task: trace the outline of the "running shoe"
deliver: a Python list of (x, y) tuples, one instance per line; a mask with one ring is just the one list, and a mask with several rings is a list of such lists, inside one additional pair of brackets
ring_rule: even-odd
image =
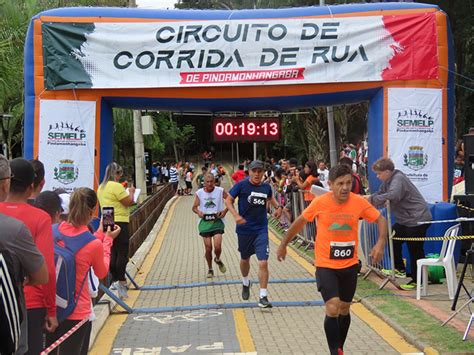
[(220, 259), (218, 262), (216, 258), (214, 258), (215, 263), (218, 265), (219, 270), (221, 273), (225, 273), (227, 271), (226, 267), (222, 261)]
[(112, 290), (116, 290), (119, 297), (122, 299), (128, 298), (127, 288), (126, 285), (122, 285), (119, 281), (114, 281), (116, 282), (113, 282), (110, 288)]
[[(395, 269), (394, 276), (398, 278), (406, 278), (406, 272)], [(392, 270), (386, 269), (381, 269), (381, 272), (386, 275), (388, 276), (392, 276)]]
[(250, 295), (250, 282), (249, 280), (249, 285), (247, 286), (243, 285), (242, 290), (242, 296), (243, 300), (248, 300)]
[(402, 290), (410, 291), (416, 289), (417, 285), (415, 282), (411, 282), (406, 284), (401, 284), (400, 287)]
[(261, 308), (272, 308), (272, 304), (271, 303), (266, 296), (259, 298), (258, 306)]
[(406, 278), (407, 276), (405, 271), (402, 271), (395, 269), (395, 277), (400, 278)]
[(207, 278), (213, 278), (214, 276), (214, 272), (211, 268), (209, 271), (208, 269)]
[(118, 291), (119, 294), (122, 299), (127, 299), (128, 297), (128, 288), (126, 284), (123, 284), (119, 282), (118, 285), (119, 286)]

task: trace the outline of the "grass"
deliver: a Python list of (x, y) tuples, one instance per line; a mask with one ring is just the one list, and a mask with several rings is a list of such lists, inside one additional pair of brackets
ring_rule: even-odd
[(441, 327), (441, 322), (413, 304), (403, 299), (403, 297), (393, 293), (389, 290), (379, 290), (377, 285), (369, 280), (358, 279), (357, 296), (361, 298), (370, 298), (370, 302), (382, 313), (394, 322), (402, 327), (415, 338), (427, 346), (431, 346), (443, 354), (456, 352), (457, 353), (461, 352), (474, 353), (474, 345), (472, 341), (462, 341), (461, 334), (457, 331), (449, 326)]
[[(441, 327), (441, 322), (424, 311), (406, 300), (401, 296), (386, 289), (379, 290), (377, 285), (372, 281), (359, 278), (356, 294), (356, 299), (369, 299), (372, 305), (378, 310), (422, 343), (437, 350), (442, 354), (454, 353), (459, 354), (474, 354), (474, 344), (472, 340), (462, 341), (462, 334), (449, 326)], [(290, 246), (300, 254), (311, 262), (314, 258), (314, 252), (311, 250), (304, 250), (304, 247), (298, 247), (299, 244), (290, 244)], [(271, 218), (269, 220), (270, 226), (279, 238), (283, 236), (284, 230), (278, 226), (278, 222)]]

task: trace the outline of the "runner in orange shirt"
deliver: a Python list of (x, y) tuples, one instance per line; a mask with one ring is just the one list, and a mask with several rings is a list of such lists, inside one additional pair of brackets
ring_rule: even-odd
[(280, 262), (286, 258), (287, 245), (306, 224), (316, 218), (318, 227), (315, 244), (315, 258), (317, 287), (322, 296), (325, 303), (326, 316), (324, 326), (330, 354), (343, 354), (343, 346), (346, 339), (350, 324), (350, 306), (356, 289), (358, 265), (357, 249), (358, 245), (358, 222), (360, 218), (377, 223), (379, 234), (379, 239), (370, 254), (374, 262), (378, 262), (382, 259), (387, 233), (387, 223), (384, 217), (367, 201), (362, 197), (351, 192), (352, 182), (352, 173), (351, 168), (345, 165), (338, 165), (330, 169), (328, 183), (331, 191), (314, 199), (311, 203), (293, 223), (288, 230), (277, 251), (277, 257)]

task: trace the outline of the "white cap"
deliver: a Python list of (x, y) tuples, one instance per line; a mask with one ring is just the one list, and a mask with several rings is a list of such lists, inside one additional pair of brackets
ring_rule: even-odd
[(66, 193), (63, 193), (58, 196), (62, 199), (61, 200), (62, 214), (66, 215), (69, 214), (69, 208), (70, 198), (70, 194)]

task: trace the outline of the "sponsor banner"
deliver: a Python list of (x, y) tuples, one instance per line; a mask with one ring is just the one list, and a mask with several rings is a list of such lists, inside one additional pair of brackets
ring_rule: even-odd
[(69, 192), (79, 187), (85, 187), (94, 188), (94, 160), (95, 138), (95, 123), (96, 101), (45, 100), (40, 100), (39, 154), (39, 160), (45, 164), (45, 190), (51, 190), (62, 188)]
[(138, 88), (241, 85), (326, 83), (395, 80), (430, 79), (438, 77), (437, 44), (435, 13), (423, 13), (414, 15), (354, 17), (189, 21), (178, 21), (103, 23), (42, 23), (45, 83), (46, 89), (91, 88)]
[(443, 197), (443, 176), (442, 151), (443, 144), (442, 135), (442, 89), (406, 88), (390, 88), (388, 92), (388, 156), (394, 161), (395, 167), (405, 173), (417, 187), (428, 202), (432, 203), (442, 201)]

